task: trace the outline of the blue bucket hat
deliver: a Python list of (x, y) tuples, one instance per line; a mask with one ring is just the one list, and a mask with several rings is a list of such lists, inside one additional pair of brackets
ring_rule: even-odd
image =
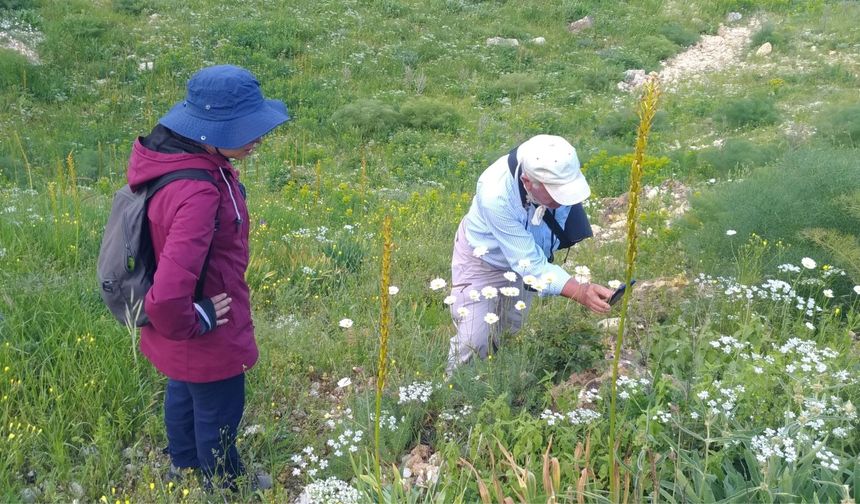
[(159, 120), (160, 124), (181, 135), (194, 141), (220, 148), (234, 149), (248, 144), (290, 119), (285, 104), (278, 100), (264, 99), (259, 83), (251, 72), (239, 67), (230, 65), (219, 65), (205, 68), (194, 74), (187, 83), (187, 93), (185, 99), (177, 104)]

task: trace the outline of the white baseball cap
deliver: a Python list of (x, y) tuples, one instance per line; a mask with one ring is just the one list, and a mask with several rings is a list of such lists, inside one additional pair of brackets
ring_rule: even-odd
[(590, 189), (580, 168), (580, 164), (574, 147), (561, 136), (541, 134), (531, 138), (519, 146), (517, 152), (517, 157), (523, 171), (530, 179), (542, 183), (551, 197), (558, 203), (562, 205), (574, 205), (582, 202), (590, 196)]

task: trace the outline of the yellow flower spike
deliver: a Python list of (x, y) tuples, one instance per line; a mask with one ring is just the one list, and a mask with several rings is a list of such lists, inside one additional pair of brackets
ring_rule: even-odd
[(449, 389), (453, 389), (453, 384), (450, 384), (449, 382), (448, 387)]
[(10, 441), (14, 439), (15, 438), (15, 434), (13, 433), (9, 433), (8, 438), (6, 438)]
[(112, 487), (111, 490), (111, 494), (114, 495), (115, 495), (117, 490), (116, 491), (116, 487)]
[(9, 366), (5, 366), (3, 371), (8, 373), (10, 371), (10, 367)]
[(187, 497), (189, 493), (189, 490), (186, 488), (182, 490), (182, 493), (183, 497)]
[(155, 485), (154, 482), (151, 482), (150, 481), (149, 486), (150, 491), (153, 491), (155, 489)]
[(838, 306), (834, 311), (835, 315), (840, 315), (841, 311), (841, 310)]
[(104, 495), (103, 494), (99, 500), (99, 501), (104, 503), (108, 503), (108, 500), (106, 496)]

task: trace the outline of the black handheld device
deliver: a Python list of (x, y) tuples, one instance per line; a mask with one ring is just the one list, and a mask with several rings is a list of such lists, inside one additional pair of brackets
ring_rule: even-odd
[(629, 284), (624, 284), (615, 290), (608, 301), (608, 304), (611, 306), (617, 303), (623, 296), (628, 285), (631, 287), (636, 283), (636, 279), (632, 279)]

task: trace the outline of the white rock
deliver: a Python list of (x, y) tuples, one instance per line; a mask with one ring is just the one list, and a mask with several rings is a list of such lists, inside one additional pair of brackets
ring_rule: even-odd
[(532, 43), (536, 45), (543, 45), (546, 43), (546, 39), (543, 37), (536, 37), (531, 40)]
[(769, 55), (772, 51), (772, 45), (770, 42), (766, 42), (763, 44), (757, 49), (756, 54), (759, 56), (764, 56)]
[(620, 322), (619, 316), (614, 318), (609, 318), (601, 320), (597, 323), (598, 329), (610, 329), (617, 328)]
[(492, 37), (486, 39), (486, 46), (501, 46), (518, 47), (520, 42), (516, 39), (511, 39), (500, 37)]
[(586, 16), (582, 18), (573, 22), (568, 25), (568, 30), (572, 33), (578, 33), (586, 29), (591, 28), (594, 24), (594, 19), (590, 16)]
[(736, 22), (742, 19), (742, 14), (738, 12), (729, 12), (726, 17), (726, 21), (730, 23), (735, 22)]

